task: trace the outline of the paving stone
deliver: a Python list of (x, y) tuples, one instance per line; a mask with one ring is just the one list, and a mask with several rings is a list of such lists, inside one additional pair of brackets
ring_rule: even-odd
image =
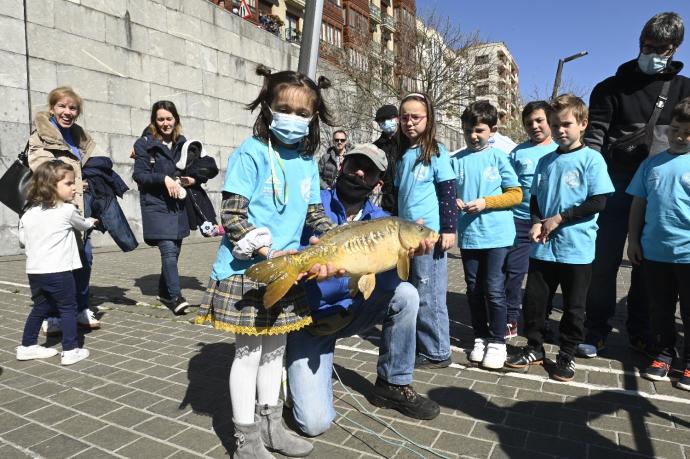
[(529, 432), (527, 439), (525, 448), (542, 453), (559, 457), (582, 458), (586, 456), (586, 443), (576, 442), (533, 432)]
[(476, 382), (472, 385), (471, 389), (476, 392), (483, 394), (490, 395), (496, 395), (504, 397), (514, 397), (518, 390), (514, 387), (497, 384), (491, 384), (483, 382)]
[(8, 412), (0, 412), (0, 434), (13, 430), (27, 423), (23, 418)]
[(187, 427), (183, 424), (159, 417), (155, 417), (140, 424), (135, 427), (136, 431), (164, 440), (169, 438)]
[(464, 456), (477, 457), (488, 457), (490, 452), (494, 446), (492, 442), (476, 439), (447, 432), (441, 432), (438, 439), (433, 446), (435, 449), (439, 449), (460, 454)]
[(605, 448), (594, 445), (589, 445), (588, 459), (617, 459), (640, 458), (652, 457), (652, 456), (637, 454), (637, 452), (627, 448), (621, 449), (613, 449)]
[(25, 448), (29, 448), (35, 445), (58, 435), (58, 432), (54, 431), (33, 423), (25, 423), (25, 424), (9, 432), (3, 433), (3, 440)]
[(381, 441), (378, 437), (369, 433), (356, 429), (352, 429), (350, 435), (343, 444), (343, 446), (358, 450), (367, 453), (382, 457), (394, 457), (401, 449), (400, 440), (390, 440), (393, 444)]
[(102, 417), (102, 419), (114, 424), (125, 427), (131, 427), (151, 418), (151, 415), (141, 411), (128, 407), (123, 407)]
[[(62, 391), (66, 389), (64, 386), (50, 382), (45, 381), (37, 385), (31, 387), (31, 394), (40, 397), (49, 397)], [(4, 394), (0, 394), (0, 399), (5, 399)]]
[(494, 449), (491, 455), (491, 459), (543, 459), (552, 458), (553, 456), (546, 455), (537, 453), (533, 451), (528, 451), (524, 449), (503, 445), (497, 444)]
[(72, 406), (73, 409), (97, 417), (99, 417), (115, 411), (123, 406), (122, 404), (113, 402), (102, 398), (92, 398), (88, 400)]
[(132, 390), (131, 392), (117, 399), (117, 402), (123, 404), (140, 408), (145, 408), (160, 402), (165, 398), (139, 390)]
[(66, 458), (71, 457), (80, 452), (86, 450), (91, 446), (62, 434), (58, 435), (53, 437), (31, 447), (32, 452), (41, 456), (53, 459)]
[(188, 449), (202, 453), (214, 448), (220, 443), (220, 439), (213, 433), (211, 433), (192, 427), (166, 440), (170, 443), (177, 444), (185, 447)]
[(33, 457), (9, 445), (0, 445), (0, 456), (4, 459), (25, 459)]
[(56, 405), (51, 404), (30, 414), (31, 419), (46, 425), (52, 425), (77, 415), (79, 414), (75, 411), (71, 410)]
[(113, 459), (119, 457), (96, 448), (91, 448), (78, 454), (72, 457), (75, 459)]
[(675, 458), (682, 458), (683, 450), (682, 445), (665, 441), (657, 440), (648, 438), (645, 432), (637, 432), (634, 434), (618, 434), (619, 444), (638, 453), (654, 457)]
[(513, 428), (536, 432), (555, 436), (558, 435), (560, 423), (551, 420), (538, 418), (533, 416), (524, 415), (524, 414), (510, 412), (507, 416), (505, 424)]
[(24, 415), (30, 412), (37, 410), (46, 406), (46, 402), (38, 398), (30, 396), (25, 396), (2, 404), (2, 408), (3, 408), (17, 414)]
[(591, 384), (615, 388), (619, 387), (619, 382), (618, 375), (614, 374), (603, 373), (595, 372), (589, 371), (591, 372), (587, 372), (587, 381)]
[(593, 444), (605, 447), (615, 447), (617, 444), (617, 437), (615, 432), (606, 430), (595, 430), (587, 426), (578, 426), (566, 423), (561, 423), (559, 437), (575, 441), (583, 442), (589, 444)]
[(76, 416), (54, 425), (53, 428), (72, 437), (82, 437), (106, 427), (107, 424), (88, 416)]
[(174, 446), (146, 438), (140, 438), (140, 439), (118, 450), (117, 449), (117, 454), (130, 458), (162, 458), (167, 457), (178, 451)]
[(109, 425), (104, 428), (82, 438), (84, 440), (90, 443), (101, 447), (109, 451), (114, 451), (121, 447), (142, 437), (123, 429), (115, 426)]
[(495, 442), (501, 445), (520, 447), (524, 445), (528, 434), (526, 431), (518, 430), (509, 426), (503, 425), (490, 424), (481, 422), (477, 422), (474, 427), (470, 435), (472, 437)]

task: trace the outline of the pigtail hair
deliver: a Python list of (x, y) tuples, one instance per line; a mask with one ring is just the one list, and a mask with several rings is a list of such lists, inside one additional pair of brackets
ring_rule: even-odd
[(272, 72), (271, 69), (263, 64), (259, 64), (256, 68), (255, 71), (257, 75), (262, 76), (266, 78), (270, 76)]
[(318, 78), (317, 83), (317, 87), (320, 89), (326, 89), (331, 87), (331, 80), (326, 77), (322, 75)]

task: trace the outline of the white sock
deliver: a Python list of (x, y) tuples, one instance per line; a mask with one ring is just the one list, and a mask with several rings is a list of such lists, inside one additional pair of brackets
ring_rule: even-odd
[(266, 404), (272, 406), (277, 405), (281, 387), (283, 364), (283, 358), (285, 350), (287, 334), (280, 334), (282, 335), (263, 336), (261, 355), (257, 378), (257, 398), (260, 405)]
[(254, 415), (255, 407), (257, 374), (261, 357), (262, 337), (256, 336), (237, 334), (235, 343), (236, 347), (235, 354), (230, 373), (230, 394), (232, 406), (233, 418), (234, 422), (242, 424), (250, 424), (254, 422)]

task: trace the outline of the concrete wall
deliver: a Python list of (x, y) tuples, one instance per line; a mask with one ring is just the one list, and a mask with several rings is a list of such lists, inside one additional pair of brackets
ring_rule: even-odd
[[(47, 109), (47, 93), (59, 85), (71, 85), (84, 99), (83, 113), (77, 122), (93, 135), (104, 154), (112, 158), (116, 170), (133, 190), (120, 202), (136, 234), (141, 235), (141, 218), (137, 190), (131, 178), (133, 162), (128, 157), (133, 144), (147, 125), (151, 103), (163, 99), (173, 100), (179, 110), (185, 136), (201, 140), (223, 170), (207, 187), (214, 202), (219, 203), (224, 170), (229, 154), (250, 134), (255, 116), (242, 107), (257, 95), (262, 81), (253, 71), (259, 62), (275, 69), (297, 69), (299, 46), (281, 40), (206, 0), (26, 0), (27, 12), (25, 19), (22, 0), (1, 0), (0, 5), (0, 111), (0, 175), (13, 162), (29, 136), (31, 115)], [(16, 235), (17, 216), (0, 204), (0, 255), (19, 253)], [(94, 246), (113, 244), (109, 237), (95, 232)], [(327, 94), (332, 101), (338, 98), (338, 88)]]

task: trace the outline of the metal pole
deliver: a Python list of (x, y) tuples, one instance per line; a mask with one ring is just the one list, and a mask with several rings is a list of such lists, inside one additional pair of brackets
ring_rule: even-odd
[(304, 21), (298, 67), (298, 71), (308, 76), (314, 80), (316, 79), (316, 70), (319, 53), (319, 46), (324, 0), (306, 0)]
[(589, 53), (586, 51), (583, 51), (559, 60), (556, 75), (552, 92), (551, 100), (555, 100), (557, 96), (561, 81), (561, 76), (564, 63), (568, 62), (573, 60), (584, 56)]

